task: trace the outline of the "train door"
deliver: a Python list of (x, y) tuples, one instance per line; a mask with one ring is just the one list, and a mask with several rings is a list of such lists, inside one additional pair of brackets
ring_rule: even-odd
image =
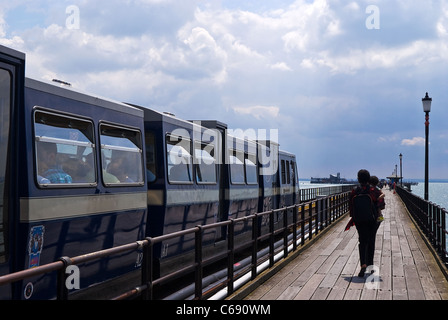
[(293, 204), (297, 204), (300, 203), (300, 194), (298, 178), (297, 165), (295, 159), (290, 162), (291, 164), (291, 177), (293, 193)]
[(281, 186), (280, 191), (280, 207), (286, 207), (292, 205), (292, 199), (293, 195), (291, 185), (291, 168), (289, 159), (282, 158), (280, 161), (281, 178), (280, 183)]
[[(24, 74), (24, 54), (15, 51), (4, 47), (0, 46), (0, 276), (13, 272), (14, 260), (14, 215), (12, 214), (17, 206), (16, 198), (17, 188), (15, 184), (17, 172), (17, 168), (12, 165), (17, 162), (15, 161), (14, 140), (16, 135), (12, 133), (16, 130), (14, 122), (17, 106), (20, 102), (19, 95), (23, 92)], [(12, 298), (12, 290), (10, 285), (5, 286), (0, 286), (0, 299), (8, 299)]]

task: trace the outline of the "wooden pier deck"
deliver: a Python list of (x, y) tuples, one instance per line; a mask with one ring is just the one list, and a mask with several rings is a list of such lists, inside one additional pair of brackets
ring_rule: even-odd
[(247, 285), (257, 288), (254, 290), (245, 288), (246, 292), (251, 291), (244, 299), (249, 300), (448, 300), (448, 283), (444, 274), (436, 259), (412, 221), (397, 194), (384, 188), (386, 208), (383, 212), (385, 219), (378, 230), (374, 262), (376, 271), (373, 275), (366, 273), (364, 278), (357, 277), (359, 270), (358, 237), (356, 228), (352, 227), (349, 231), (344, 231), (349, 216), (344, 218), (298, 255), (289, 261), (277, 272), (262, 283), (254, 283)]

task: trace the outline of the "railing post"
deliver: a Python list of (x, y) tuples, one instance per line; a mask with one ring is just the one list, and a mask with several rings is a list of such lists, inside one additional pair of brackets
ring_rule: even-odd
[(274, 216), (275, 212), (273, 209), (270, 213), (270, 223), (269, 230), (270, 234), (269, 239), (269, 265), (271, 268), (274, 264), (274, 244), (275, 240), (274, 227)]
[(146, 237), (147, 245), (142, 247), (143, 252), (142, 265), (142, 285), (146, 285), (148, 287), (144, 291), (142, 295), (143, 300), (153, 300), (153, 283), (152, 285), (153, 279), (153, 241), (151, 237)]
[(251, 277), (253, 281), (256, 277), (257, 273), (257, 262), (258, 242), (258, 214), (254, 214), (253, 216), (252, 229), (252, 243), (253, 241), (252, 250), (252, 256), (251, 263), (252, 261), (251, 268)]
[(442, 210), (441, 224), (442, 226), (441, 234), (442, 233), (441, 241), (442, 245), (442, 259), (446, 264), (448, 259), (447, 257), (446, 238), (446, 232), (447, 234), (446, 227), (446, 217), (447, 213), (444, 208), (444, 210)]
[(228, 252), (227, 277), (228, 281), (227, 286), (229, 295), (230, 294), (232, 294), (234, 290), (234, 219), (230, 219), (230, 222), (228, 226)]
[(312, 222), (313, 216), (313, 211), (312, 206), (313, 202), (309, 202), (309, 224), (308, 222), (309, 229), (309, 233), (308, 239), (310, 240), (312, 239), (313, 229), (313, 220)]
[(62, 257), (58, 259), (63, 262), (64, 266), (60, 269), (58, 270), (57, 285), (57, 300), (68, 300), (68, 289), (66, 283), (67, 277), (66, 268), (72, 264), (72, 262), (70, 258), (66, 256)]
[(290, 210), (285, 208), (284, 212), (283, 213), (283, 218), (284, 222), (283, 229), (284, 227), (283, 233), (283, 237), (284, 253), (284, 257), (285, 259), (288, 255), (288, 210)]
[(435, 240), (436, 246), (436, 250), (439, 252), (441, 252), (441, 244), (440, 239), (441, 241), (440, 231), (441, 227), (440, 222), (440, 206), (436, 205), (434, 209), (435, 209), (435, 224), (434, 222), (435, 228), (435, 236), (436, 242)]
[(321, 232), (322, 228), (322, 198), (320, 198), (316, 200), (316, 234), (315, 232), (316, 236), (320, 230)]
[(196, 226), (197, 230), (195, 232), (195, 298), (197, 299), (201, 299), (202, 297), (202, 280), (203, 276), (202, 259), (202, 245), (203, 231), (203, 227), (199, 225), (200, 226)]
[(298, 219), (297, 221), (298, 211), (298, 205), (295, 205), (293, 209), (293, 251), (296, 251), (297, 247), (297, 225)]
[(301, 206), (301, 245), (303, 246), (305, 242), (305, 206), (303, 203)]

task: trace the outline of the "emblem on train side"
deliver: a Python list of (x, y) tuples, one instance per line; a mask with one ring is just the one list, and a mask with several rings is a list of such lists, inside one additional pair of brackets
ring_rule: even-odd
[(36, 226), (31, 228), (29, 235), (28, 251), (29, 255), (29, 268), (31, 268), (39, 266), (40, 262), (40, 256), (42, 251), (44, 238), (45, 227), (41, 225), (42, 226)]

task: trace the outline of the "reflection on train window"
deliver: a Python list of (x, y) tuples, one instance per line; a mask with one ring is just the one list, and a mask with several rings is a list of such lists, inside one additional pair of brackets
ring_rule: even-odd
[(296, 172), (296, 163), (293, 161), (291, 161), (291, 176), (293, 180), (293, 184), (297, 184), (298, 183)]
[(236, 150), (230, 150), (229, 154), (231, 178), (231, 183), (236, 184), (243, 184), (245, 183), (244, 174), (244, 154), (242, 151)]
[(284, 184), (286, 183), (286, 174), (285, 169), (286, 171), (285, 166), (285, 160), (281, 160), (281, 183)]
[(78, 184), (85, 184), (94, 185), (96, 182), (94, 153), (95, 148), (92, 122), (56, 114), (50, 112), (37, 110), (34, 117), (35, 121), (35, 144), (36, 156), (35, 154), (37, 172), (35, 176), (40, 187), (51, 187), (63, 184), (70, 184), (74, 186)]
[(167, 158), (168, 180), (171, 183), (192, 183), (192, 157), (189, 151), (191, 143), (189, 139), (168, 135), (166, 141)]
[(5, 183), (7, 183), (7, 169), (9, 140), (11, 99), (10, 100), (11, 86), (11, 74), (7, 71), (3, 69), (0, 69), (0, 263), (4, 263), (6, 261), (7, 251), (7, 246), (5, 242), (7, 238), (5, 226), (7, 223), (7, 201), (8, 187), (5, 188)]
[(210, 144), (201, 144), (197, 143), (195, 146), (195, 152), (196, 174), (196, 179), (199, 184), (213, 184), (217, 182), (216, 177), (216, 168), (215, 153), (214, 155), (215, 150), (214, 145)]
[(104, 184), (109, 185), (132, 184), (144, 185), (143, 167), (142, 144), (141, 134), (139, 131), (115, 126), (102, 124), (100, 127), (100, 131), (102, 170), (102, 176)]
[(157, 166), (156, 157), (156, 151), (155, 136), (153, 132), (147, 131), (145, 132), (146, 154), (146, 170), (147, 178), (148, 182), (154, 182), (156, 179)]
[(247, 154), (247, 158), (245, 159), (246, 175), (246, 180), (247, 184), (257, 184), (257, 174), (256, 159), (256, 155), (254, 154)]

